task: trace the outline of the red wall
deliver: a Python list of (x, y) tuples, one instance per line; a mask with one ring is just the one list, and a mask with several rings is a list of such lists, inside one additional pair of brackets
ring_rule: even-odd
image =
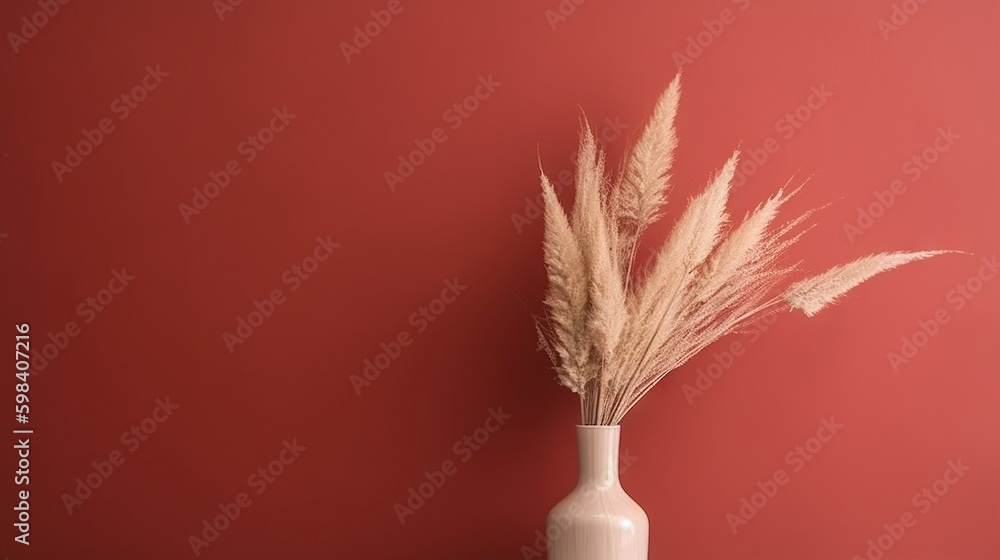
[[(792, 314), (721, 342), (666, 378), (623, 422), (624, 485), (651, 517), (651, 558), (879, 558), (921, 558), (1000, 559), (1000, 487), (997, 270), (999, 5), (994, 2), (838, 1), (582, 2), (242, 2), (69, 2), (54, 12), (55, 0), (16, 0), (0, 7), (2, 83), (0, 245), (3, 345), (15, 345), (15, 325), (29, 323), (32, 359), (29, 423), (17, 424), (11, 410), (18, 380), (7, 378), (5, 427), (30, 429), (29, 485), (13, 483), (17, 449), (4, 444), (1, 553), (13, 558), (190, 558), (298, 558), (523, 558), (532, 556), (547, 510), (574, 484), (576, 399), (557, 384), (535, 342), (529, 311), (539, 311), (543, 286), (536, 155), (555, 178), (571, 164), (578, 105), (587, 111), (616, 161), (681, 63), (685, 75), (674, 190), (667, 218), (649, 236), (660, 241), (676, 214), (737, 146), (748, 155), (732, 210), (738, 216), (797, 174), (813, 179), (789, 209), (794, 212), (829, 203), (799, 251), (806, 272), (881, 250), (946, 248), (968, 251), (920, 263), (870, 282), (815, 319)], [(30, 546), (14, 543), (18, 490), (29, 490)], [(427, 478), (444, 483), (410, 513), (400, 509)], [(400, 160), (421, 145), (430, 153), (398, 179)], [(367, 359), (386, 369), (360, 386)]]

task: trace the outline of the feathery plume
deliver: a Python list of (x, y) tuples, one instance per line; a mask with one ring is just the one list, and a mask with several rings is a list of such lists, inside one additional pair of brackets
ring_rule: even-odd
[(782, 263), (784, 253), (801, 239), (808, 227), (800, 228), (814, 213), (814, 209), (775, 226), (781, 208), (797, 191), (780, 190), (755, 208), (735, 227), (730, 226), (727, 205), (740, 153), (735, 152), (700, 193), (689, 202), (650, 267), (638, 274), (633, 287), (632, 271), (639, 234), (658, 218), (669, 187), (669, 172), (677, 140), (673, 125), (680, 93), (679, 75), (662, 95), (638, 142), (632, 147), (619, 178), (613, 185), (605, 176), (605, 159), (585, 118), (581, 117), (580, 147), (576, 164), (576, 194), (571, 219), (566, 215), (548, 178), (541, 174), (545, 221), (544, 259), (548, 280), (546, 296), (547, 321), (535, 321), (540, 346), (550, 356), (559, 382), (580, 395), (583, 424), (616, 424), (665, 376), (717, 340), (744, 327), (762, 316), (798, 308), (811, 317), (854, 287), (879, 273), (948, 251), (880, 253), (838, 266), (818, 275), (792, 283), (798, 265)]
[(621, 178), (621, 183), (615, 194), (615, 210), (619, 227), (633, 235), (658, 219), (660, 207), (665, 203), (670, 184), (669, 171), (673, 162), (677, 139), (674, 124), (680, 97), (680, 72), (658, 100), (652, 116), (647, 123), (639, 139), (631, 151)]
[(545, 224), (544, 254), (549, 286), (545, 299), (555, 341), (552, 345), (560, 359), (557, 365), (561, 382), (574, 392), (582, 393), (589, 368), (589, 346), (587, 342), (587, 276), (583, 262), (583, 258), (566, 216), (551, 184), (543, 172), (542, 178)]
[(918, 252), (897, 252), (876, 254), (858, 259), (849, 263), (836, 266), (821, 274), (801, 280), (791, 285), (782, 297), (787, 301), (791, 308), (801, 310), (808, 316), (812, 316), (838, 299), (848, 291), (879, 273), (890, 270), (907, 263), (927, 258), (950, 251), (922, 251)]

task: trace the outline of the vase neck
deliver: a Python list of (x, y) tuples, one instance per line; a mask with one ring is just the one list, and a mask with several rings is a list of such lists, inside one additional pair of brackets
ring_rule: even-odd
[(579, 486), (620, 486), (618, 468), (620, 432), (620, 426), (577, 426), (579, 465)]

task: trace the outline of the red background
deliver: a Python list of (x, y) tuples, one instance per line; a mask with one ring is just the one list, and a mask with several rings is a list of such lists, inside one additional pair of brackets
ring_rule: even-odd
[[(623, 422), (623, 445), (635, 459), (621, 478), (652, 521), (651, 558), (851, 558), (908, 511), (917, 517), (885, 558), (1000, 558), (1000, 384), (996, 351), (1000, 286), (987, 280), (961, 310), (947, 295), (997, 252), (998, 67), (1000, 4), (983, 1), (928, 2), (884, 38), (878, 22), (893, 17), (890, 1), (586, 2), (558, 21), (559, 2), (408, 2), (349, 63), (341, 48), (386, 2), (245, 2), (222, 16), (204, 2), (70, 2), (25, 44), (2, 51), (0, 258), (3, 268), (2, 344), (14, 346), (14, 324), (30, 322), (34, 355), (72, 319), (82, 331), (31, 377), (31, 546), (13, 544), (15, 450), (2, 452), (2, 550), (10, 558), (191, 558), (190, 536), (249, 485), (246, 477), (278, 457), (286, 439), (306, 448), (200, 556), (207, 558), (524, 558), (551, 507), (575, 482), (576, 398), (557, 384), (535, 342), (529, 311), (541, 310), (541, 221), (514, 228), (537, 191), (537, 153), (552, 176), (567, 168), (576, 140), (577, 104), (597, 123), (616, 118), (629, 126), (608, 148), (615, 162), (678, 68), (674, 59), (708, 26), (722, 31), (685, 64), (675, 188), (667, 218), (649, 234), (650, 246), (734, 148), (759, 149), (772, 136), (780, 147), (733, 195), (737, 217), (798, 173), (814, 178), (789, 209), (794, 212), (829, 203), (799, 251), (806, 272), (881, 250), (952, 248), (970, 252), (919, 263), (870, 282), (818, 317), (784, 315), (756, 340), (736, 334), (667, 377)], [(62, 498), (122, 444), (119, 438), (167, 396), (180, 407), (69, 515)], [(735, 536), (726, 518), (780, 467), (791, 479)], [(383, 175), (438, 126), (448, 137), (393, 193)], [(401, 525), (393, 506), (448, 459), (458, 471)], [(275, 288), (287, 299), (231, 354), (222, 337)], [(233, 158), (243, 171), (187, 224), (178, 208)], [(51, 166), (105, 117), (116, 127), (61, 183)], [(357, 394), (349, 379), (403, 330), (413, 338), (383, 374)], [(798, 473), (784, 459), (830, 416), (845, 427)], [(284, 106), (297, 117), (250, 163), (237, 146)], [(747, 349), (704, 394), (688, 402), (684, 389), (736, 339)], [(925, 514), (910, 501), (958, 458), (971, 469)], [(940, 308), (950, 318), (909, 362), (894, 368), (888, 357)], [(281, 278), (326, 236), (341, 245), (294, 292)], [(468, 287), (422, 333), (408, 319), (455, 278)], [(479, 428), (495, 406), (512, 417), (465, 463), (452, 446)], [(76, 306), (99, 293), (120, 266), (136, 278), (86, 325)], [(122, 121), (111, 104), (142, 81), (148, 64), (170, 74)], [(501, 85), (455, 131), (443, 114), (490, 76)], [(932, 144), (940, 126), (960, 136), (915, 182), (902, 166)], [(844, 230), (898, 177), (908, 188), (858, 236)], [(786, 139), (777, 121), (807, 102), (813, 85), (834, 94)], [(19, 0), (0, 7), (0, 31), (17, 33), (39, 5)], [(15, 379), (9, 378), (2, 398), (13, 405)], [(735, 21), (712, 25), (729, 8)]]

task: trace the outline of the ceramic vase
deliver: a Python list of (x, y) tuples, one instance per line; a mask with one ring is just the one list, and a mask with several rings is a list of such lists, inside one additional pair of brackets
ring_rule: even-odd
[(620, 426), (611, 426), (577, 426), (579, 467), (577, 484), (570, 494), (556, 505), (548, 515), (546, 534), (549, 540), (548, 560), (648, 560), (648, 519), (646, 513), (622, 488), (619, 478), (619, 454)]

